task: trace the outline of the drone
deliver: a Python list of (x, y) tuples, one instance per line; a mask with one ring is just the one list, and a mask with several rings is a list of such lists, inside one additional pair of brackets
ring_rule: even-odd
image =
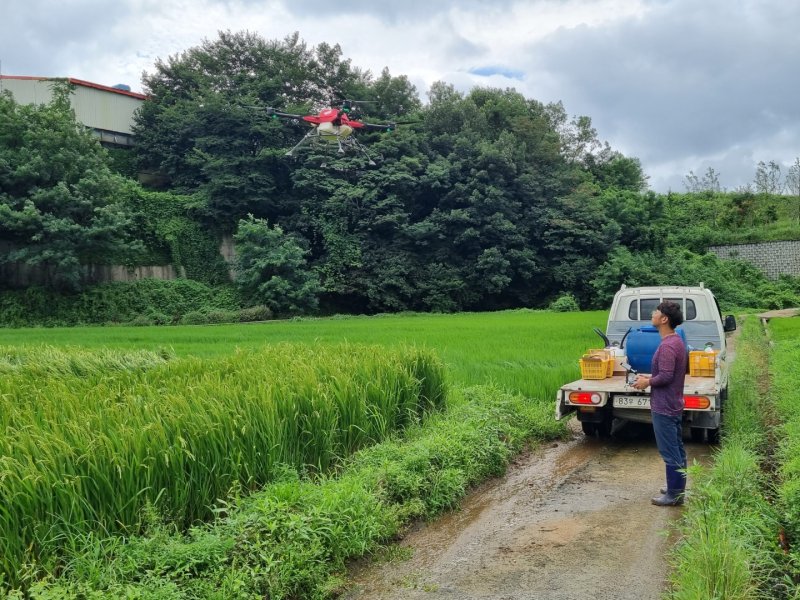
[(353, 113), (360, 101), (345, 100), (340, 107), (330, 107), (324, 108), (317, 114), (304, 115), (281, 112), (268, 106), (265, 110), (267, 115), (275, 119), (283, 119), (306, 122), (313, 128), (293, 147), (284, 154), (293, 158), (297, 150), (307, 145), (321, 143), (337, 146), (339, 154), (344, 154), (348, 150), (359, 152), (367, 159), (370, 166), (375, 166), (375, 162), (370, 156), (365, 146), (358, 141), (353, 134), (356, 130), (390, 132), (395, 130), (397, 123), (377, 124), (365, 122), (357, 119)]

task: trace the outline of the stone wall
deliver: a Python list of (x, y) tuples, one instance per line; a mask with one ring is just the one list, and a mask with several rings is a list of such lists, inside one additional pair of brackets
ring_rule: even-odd
[(789, 241), (754, 243), (725, 246), (711, 246), (708, 250), (723, 259), (735, 259), (745, 261), (757, 267), (770, 278), (775, 279), (782, 275), (800, 276), (800, 241)]

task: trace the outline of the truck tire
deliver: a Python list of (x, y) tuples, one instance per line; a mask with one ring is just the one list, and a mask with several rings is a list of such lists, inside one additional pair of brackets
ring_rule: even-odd
[(607, 417), (601, 422), (596, 424), (598, 437), (605, 439), (611, 437), (611, 434), (613, 422), (613, 417)]
[(692, 442), (697, 443), (702, 443), (704, 440), (706, 430), (704, 428), (696, 427), (690, 427), (690, 438)]
[(591, 437), (597, 435), (598, 429), (598, 423), (590, 422), (584, 422), (586, 421), (580, 423), (584, 434)]
[(720, 438), (720, 431), (719, 427), (714, 429), (707, 429), (707, 440), (709, 444), (713, 444), (715, 445), (719, 444)]

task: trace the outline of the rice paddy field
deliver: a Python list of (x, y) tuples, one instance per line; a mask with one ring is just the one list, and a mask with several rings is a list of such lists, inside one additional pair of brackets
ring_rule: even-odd
[(147, 512), (154, 510), (180, 532), (212, 518), (233, 498), (262, 488), (287, 466), (306, 476), (329, 476), (353, 453), (399, 434), (447, 406), (449, 394), (475, 384), (492, 384), (496, 389), (518, 394), (540, 407), (541, 420), (552, 420), (552, 401), (557, 386), (579, 375), (577, 360), (583, 350), (601, 342), (591, 328), (604, 326), (605, 313), (562, 313), (512, 311), (480, 314), (355, 317), (212, 326), (33, 329), (0, 331), (0, 527), (0, 584), (23, 585), (21, 573), (39, 563), (50, 573), (85, 540), (139, 534)]
[(557, 313), (520, 310), (489, 313), (423, 314), (306, 319), (260, 323), (202, 326), (46, 328), (34, 329), (0, 329), (0, 346), (19, 346), (45, 344), (57, 347), (79, 347), (85, 349), (145, 350), (202, 358), (229, 355), (237, 349), (256, 348), (281, 342), (321, 345), (345, 342), (386, 346), (413, 345), (432, 349), (444, 363), (448, 378), (455, 383), (466, 385), (494, 382), (530, 397), (552, 397), (557, 383), (576, 378), (580, 374), (577, 359), (583, 349), (602, 344), (592, 327), (606, 328), (607, 311)]

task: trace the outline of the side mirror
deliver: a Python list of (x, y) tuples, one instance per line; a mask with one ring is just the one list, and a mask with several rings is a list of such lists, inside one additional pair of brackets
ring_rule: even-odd
[(736, 321), (734, 315), (727, 315), (724, 320), (723, 328), (724, 332), (730, 332), (736, 330), (737, 326)]

